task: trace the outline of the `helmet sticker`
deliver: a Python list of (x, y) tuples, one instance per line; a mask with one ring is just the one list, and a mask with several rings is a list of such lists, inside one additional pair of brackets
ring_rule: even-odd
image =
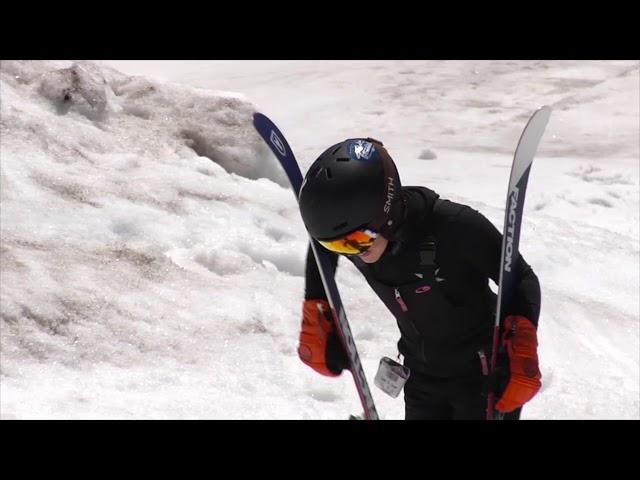
[(351, 158), (355, 160), (372, 160), (373, 155), (376, 151), (374, 145), (368, 141), (362, 140), (356, 140), (351, 142), (348, 146), (348, 151)]

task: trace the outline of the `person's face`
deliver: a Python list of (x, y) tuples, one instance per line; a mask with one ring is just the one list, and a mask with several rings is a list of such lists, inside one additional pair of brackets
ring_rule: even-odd
[(369, 249), (365, 252), (359, 255), (359, 258), (363, 260), (366, 263), (374, 263), (378, 261), (383, 254), (388, 244), (388, 240), (381, 235), (377, 235), (379, 236), (374, 240)]

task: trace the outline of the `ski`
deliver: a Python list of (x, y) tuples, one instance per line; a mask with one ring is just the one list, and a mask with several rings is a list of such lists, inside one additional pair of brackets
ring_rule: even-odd
[[(379, 419), (372, 395), (368, 385), (362, 365), (342, 303), (334, 277), (334, 271), (331, 264), (329, 254), (318, 242), (310, 237), (310, 243), (333, 314), (337, 331), (349, 358), (350, 368), (364, 412), (364, 418), (368, 420), (375, 420)], [(271, 120), (262, 113), (256, 112), (253, 116), (254, 127), (275, 155), (284, 169), (294, 191), (297, 202), (303, 179), (297, 161), (292, 150), (284, 136)]]
[[(491, 362), (491, 371), (495, 370), (500, 334), (500, 327), (503, 321), (503, 317), (513, 299), (514, 279), (513, 273), (520, 257), (518, 248), (527, 183), (534, 156), (543, 135), (552, 110), (546, 105), (537, 110), (530, 118), (521, 135), (514, 155), (507, 194), (500, 265), (499, 285), (493, 339)], [(491, 392), (488, 399), (487, 410), (487, 420), (503, 419), (503, 414), (494, 411), (495, 403), (495, 393)], [(513, 416), (519, 419), (521, 408)]]

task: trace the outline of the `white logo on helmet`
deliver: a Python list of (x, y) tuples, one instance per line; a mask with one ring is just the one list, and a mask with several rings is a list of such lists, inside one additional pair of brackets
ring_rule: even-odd
[(373, 144), (369, 142), (362, 140), (357, 140), (352, 143), (349, 149), (352, 157), (359, 160), (366, 159), (364, 160), (369, 160), (375, 150)]
[(391, 207), (395, 192), (394, 180), (392, 177), (388, 177), (387, 190), (387, 198), (385, 204), (383, 208), (384, 212), (388, 215), (391, 210)]

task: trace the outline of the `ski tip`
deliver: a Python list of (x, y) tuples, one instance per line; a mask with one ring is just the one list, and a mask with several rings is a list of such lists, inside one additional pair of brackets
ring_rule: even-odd
[(551, 107), (547, 105), (542, 105), (544, 106), (539, 107), (536, 112), (536, 116), (542, 116), (546, 118), (547, 122), (549, 118), (552, 111)]
[[(524, 130), (531, 129), (540, 132), (541, 135), (547, 125), (550, 118), (551, 113), (551, 109), (548, 105), (543, 105), (536, 110), (530, 117)], [(525, 136), (525, 132), (523, 132), (520, 140)]]

